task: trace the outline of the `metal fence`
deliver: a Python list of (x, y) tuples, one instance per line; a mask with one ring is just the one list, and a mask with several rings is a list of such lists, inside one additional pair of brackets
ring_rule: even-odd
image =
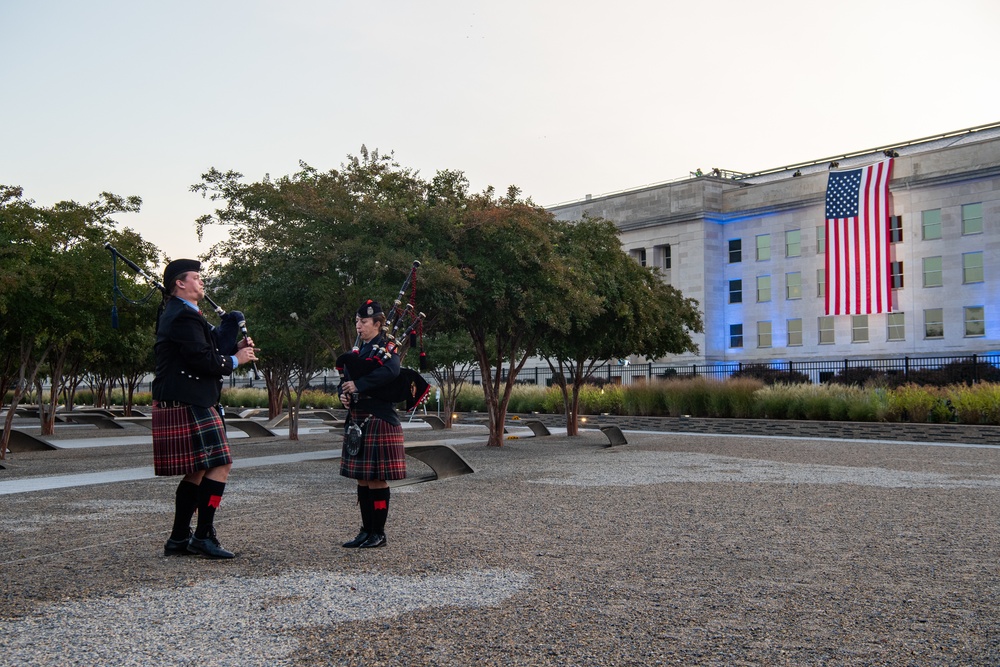
[[(974, 354), (957, 356), (881, 358), (874, 359), (848, 358), (837, 360), (755, 362), (751, 363), (738, 362), (682, 365), (657, 363), (623, 365), (610, 363), (595, 370), (591, 376), (592, 381), (627, 385), (638, 382), (679, 377), (705, 377), (722, 380), (751, 366), (805, 375), (813, 383), (824, 383), (852, 369), (865, 369), (901, 378), (904, 382), (909, 380), (911, 375), (919, 371), (939, 370), (953, 364), (967, 365), (965, 372), (974, 381), (985, 379), (1000, 368), (1000, 354)], [(519, 384), (552, 386), (554, 373), (547, 367), (538, 366), (523, 369), (514, 380)], [(471, 376), (471, 383), (481, 384), (482, 376), (477, 369)]]

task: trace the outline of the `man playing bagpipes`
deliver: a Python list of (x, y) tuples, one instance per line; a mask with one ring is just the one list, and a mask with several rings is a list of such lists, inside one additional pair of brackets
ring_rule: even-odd
[[(239, 338), (243, 317), (239, 312), (223, 313), (222, 324), (217, 329), (209, 323), (198, 308), (198, 303), (206, 298), (199, 261), (181, 258), (169, 263), (164, 272), (164, 301), (157, 323), (155, 350), (155, 376), (152, 384), (153, 412), (152, 418), (155, 475), (184, 475), (175, 493), (175, 514), (173, 528), (164, 548), (165, 555), (199, 554), (211, 558), (233, 558), (235, 554), (223, 548), (216, 536), (213, 519), (222, 499), (232, 460), (220, 406), (222, 378), (229, 375), (241, 364), (253, 363), (256, 359), (252, 339), (245, 335)], [(196, 511), (198, 516), (193, 535), (189, 524)]]

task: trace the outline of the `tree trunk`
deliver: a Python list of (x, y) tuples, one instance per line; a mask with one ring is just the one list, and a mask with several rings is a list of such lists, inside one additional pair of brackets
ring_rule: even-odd
[[(42, 409), (43, 417), (41, 435), (52, 435), (56, 431), (54, 426), (61, 386), (63, 382), (63, 371), (68, 353), (68, 347), (61, 347), (57, 354), (53, 354), (53, 361), (51, 365), (50, 390), (47, 410)], [(40, 410), (44, 407), (41, 403), (41, 394), (40, 397)]]

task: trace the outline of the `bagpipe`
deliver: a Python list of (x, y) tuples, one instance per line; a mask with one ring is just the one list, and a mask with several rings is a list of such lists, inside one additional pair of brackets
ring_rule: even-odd
[[(384, 347), (376, 346), (367, 358), (360, 357), (360, 334), (351, 351), (340, 355), (336, 361), (336, 368), (345, 380), (356, 380), (362, 378), (383, 365), (384, 360), (395, 354), (402, 356), (407, 345), (412, 347), (421, 336), (424, 313), (417, 311), (415, 306), (416, 288), (416, 273), (421, 263), (415, 259), (390, 311), (386, 312), (386, 321), (382, 328), (382, 334), (387, 341)], [(395, 404), (405, 402), (407, 412), (414, 410), (427, 398), (431, 387), (418, 371), (401, 366), (399, 375), (387, 384), (365, 390), (366, 395)], [(421, 368), (425, 365), (426, 356), (421, 349), (420, 356)], [(403, 301), (408, 289), (412, 291), (404, 306)], [(408, 325), (403, 328), (403, 322), (409, 317)]]
[[(160, 292), (165, 299), (170, 296), (169, 291), (154, 277), (150, 275), (137, 264), (122, 254), (108, 242), (103, 246), (111, 253), (113, 269), (113, 287), (112, 328), (118, 329), (117, 299), (120, 297), (128, 303), (139, 304), (147, 302), (154, 293)], [(220, 317), (220, 325), (211, 331), (218, 349), (228, 354), (235, 350), (240, 340), (250, 342), (244, 314), (239, 311), (226, 311), (206, 294), (204, 298)], [(119, 288), (117, 278), (117, 262), (119, 258), (138, 275), (145, 279), (152, 287), (150, 293), (138, 300), (129, 299)], [(254, 379), (259, 379), (259, 373), (255, 360), (252, 364)], [(156, 319), (159, 320), (159, 312)]]

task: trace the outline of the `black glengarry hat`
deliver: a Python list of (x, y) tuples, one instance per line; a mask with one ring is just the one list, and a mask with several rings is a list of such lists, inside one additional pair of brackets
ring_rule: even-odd
[(164, 286), (168, 293), (172, 291), (174, 281), (183, 274), (191, 271), (200, 272), (201, 266), (200, 261), (189, 259), (179, 259), (169, 262), (164, 271)]
[(360, 318), (370, 318), (378, 314), (383, 313), (382, 307), (376, 302), (370, 299), (364, 302), (358, 309), (356, 315)]

